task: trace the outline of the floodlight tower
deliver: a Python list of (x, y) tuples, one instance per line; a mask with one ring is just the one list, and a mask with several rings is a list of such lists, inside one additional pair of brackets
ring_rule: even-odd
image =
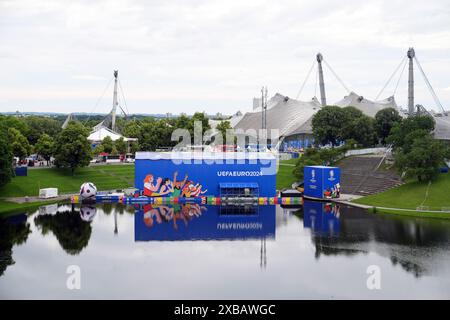
[(117, 94), (118, 76), (118, 70), (114, 70), (114, 81), (115, 79), (114, 86), (113, 101), (112, 116), (111, 129), (114, 131), (116, 131), (116, 110), (118, 103)]
[(414, 67), (413, 60), (415, 56), (415, 53), (414, 48), (410, 47), (407, 53), (407, 56), (409, 60), (409, 67), (408, 88), (408, 112), (411, 117), (414, 113), (414, 108), (415, 110), (414, 103)]
[(326, 100), (325, 87), (323, 74), (323, 70), (322, 65), (323, 57), (321, 53), (317, 53), (316, 57), (318, 64), (319, 84), (320, 87), (321, 101), (322, 106), (326, 106)]

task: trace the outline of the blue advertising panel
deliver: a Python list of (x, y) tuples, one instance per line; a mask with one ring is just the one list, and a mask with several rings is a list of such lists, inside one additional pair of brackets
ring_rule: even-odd
[(135, 187), (143, 192), (143, 195), (150, 196), (187, 197), (210, 196), (217, 196), (221, 195), (220, 183), (238, 183), (244, 186), (248, 184), (258, 184), (258, 194), (255, 196), (272, 197), (276, 195), (276, 160), (273, 155), (262, 153), (228, 153), (232, 155), (239, 155), (237, 159), (220, 159), (220, 152), (210, 156), (187, 158), (183, 154), (178, 157), (168, 153), (156, 153), (145, 152), (136, 154), (135, 167)]
[(224, 210), (219, 206), (207, 206), (195, 204), (187, 204), (183, 205), (148, 205), (142, 206), (135, 212), (135, 241), (168, 241), (191, 240), (217, 240), (275, 238), (275, 206), (255, 206), (253, 214), (239, 214), (241, 208), (236, 208), (237, 214), (233, 214), (233, 210), (228, 207)]
[(308, 197), (323, 199), (339, 198), (340, 194), (340, 168), (336, 167), (318, 166), (304, 166), (304, 195)]
[(304, 212), (304, 216), (303, 221), (304, 227), (310, 229), (316, 233), (330, 235), (337, 235), (340, 230), (340, 208), (338, 204), (305, 200), (303, 208)]

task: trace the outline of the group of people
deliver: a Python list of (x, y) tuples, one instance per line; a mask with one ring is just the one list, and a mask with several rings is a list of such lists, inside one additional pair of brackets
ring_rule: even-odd
[(340, 196), (340, 185), (338, 182), (336, 185), (331, 188), (331, 191), (329, 188), (325, 190), (324, 195), (325, 198), (339, 198)]
[(174, 172), (173, 181), (168, 178), (164, 178), (158, 177), (155, 182), (155, 177), (151, 174), (147, 175), (144, 180), (144, 188), (143, 195), (151, 197), (161, 196), (184, 197), (197, 197), (202, 195), (206, 193), (208, 189), (202, 190), (202, 185), (198, 183), (195, 183), (191, 180), (188, 181), (188, 175), (186, 174), (183, 181), (177, 181), (178, 172)]

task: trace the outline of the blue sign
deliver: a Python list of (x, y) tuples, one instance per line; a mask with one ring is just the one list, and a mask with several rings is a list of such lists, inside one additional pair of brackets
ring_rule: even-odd
[(336, 167), (320, 166), (304, 166), (304, 195), (308, 197), (323, 199), (339, 198), (340, 194), (340, 168)]
[(275, 206), (254, 206), (248, 209), (249, 211), (244, 207), (206, 206), (195, 204), (187, 204), (183, 205), (145, 205), (140, 207), (135, 214), (135, 241), (161, 241), (184, 240), (206, 240), (249, 239), (274, 238), (276, 221), (275, 216), (276, 209)]

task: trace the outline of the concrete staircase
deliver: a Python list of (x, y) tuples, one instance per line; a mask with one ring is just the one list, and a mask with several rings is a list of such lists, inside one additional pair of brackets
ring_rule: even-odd
[(354, 156), (341, 160), (338, 166), (341, 168), (341, 192), (345, 194), (366, 195), (379, 193), (402, 184), (401, 178), (399, 176), (394, 170), (387, 170), (378, 168), (380, 163), (383, 159), (383, 156), (377, 156)]

